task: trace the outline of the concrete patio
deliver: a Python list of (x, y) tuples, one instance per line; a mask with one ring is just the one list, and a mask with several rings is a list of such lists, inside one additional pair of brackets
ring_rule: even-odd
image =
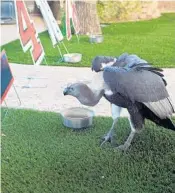
[[(63, 91), (64, 87), (69, 83), (81, 80), (91, 80), (94, 75), (90, 68), (79, 68), (67, 67), (45, 66), (41, 66), (37, 67), (32, 65), (10, 64), (15, 80), (14, 84), (22, 101), (22, 105), (19, 107), (17, 99), (12, 87), (6, 99), (6, 100), (9, 107), (32, 109), (36, 110), (60, 112), (66, 108), (78, 106), (82, 106), (76, 99), (70, 96), (63, 96)], [(19, 34), (17, 33), (17, 29), (16, 25), (1, 25), (1, 46), (19, 38)], [(175, 68), (173, 69), (164, 69), (165, 77), (168, 83), (167, 88), (175, 105), (175, 77), (174, 79), (175, 72)], [(98, 104), (94, 107), (89, 108), (94, 110), (96, 115), (105, 116), (111, 116), (110, 105), (103, 97)], [(30, 17), (34, 22), (36, 29), (38, 33), (46, 30), (46, 27), (42, 18), (34, 15)], [(28, 85), (28, 77), (32, 77), (35, 78), (30, 81), (32, 88), (23, 88), (23, 86)], [(129, 114), (125, 111), (123, 111), (121, 116), (126, 116)], [(2, 37), (3, 33), (3, 39)]]
[[(43, 111), (49, 111), (60, 112), (66, 108), (79, 106), (83, 106), (78, 102), (78, 100), (70, 96), (64, 96), (63, 91), (64, 87), (69, 83), (77, 81), (86, 81), (91, 80), (95, 73), (89, 68), (60, 67), (48, 66), (39, 66), (15, 64), (10, 64), (13, 73), (15, 78), (15, 85), (22, 102), (22, 106), (18, 107), (18, 103), (17, 98), (12, 87), (9, 93), (6, 100), (9, 107), (22, 108), (38, 110)], [(175, 72), (175, 69), (164, 69), (164, 73), (168, 84), (167, 87), (169, 93), (175, 105), (175, 80), (174, 76)], [(105, 116), (111, 116), (110, 105), (103, 97), (95, 107), (89, 107), (94, 110), (96, 115)], [(27, 77), (31, 77), (35, 78), (30, 81), (31, 84), (31, 88), (23, 88), (23, 86), (28, 85), (28, 81)], [(126, 111), (122, 111), (122, 116), (126, 116), (128, 115)]]

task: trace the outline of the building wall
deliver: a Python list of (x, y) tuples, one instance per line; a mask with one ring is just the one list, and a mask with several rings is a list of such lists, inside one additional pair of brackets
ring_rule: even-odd
[(101, 23), (102, 22), (107, 23), (114, 22), (133, 21), (142, 20), (146, 20), (159, 17), (161, 13), (168, 12), (175, 12), (175, 1), (154, 1), (156, 0), (148, 1), (143, 1), (139, 0), (135, 1), (127, 1), (123, 0), (119, 1), (115, 1), (109, 0), (110, 1), (102, 0), (101, 1), (98, 5), (98, 11)]
[[(104, 13), (100, 13), (100, 21), (103, 22), (114, 22), (134, 20), (142, 20), (155, 18), (160, 17), (161, 13), (168, 12), (175, 12), (175, 1), (138, 1), (140, 0), (133, 2), (137, 5), (133, 8), (133, 3), (128, 4), (127, 2), (123, 0), (124, 11), (120, 11), (122, 10), (122, 5), (120, 9), (120, 7), (121, 1), (112, 2), (115, 3), (115, 6), (111, 8), (110, 6), (105, 8), (107, 9), (103, 11), (105, 12)], [(59, 1), (48, 1), (50, 7), (53, 12), (53, 14), (56, 19), (57, 20), (61, 20), (61, 13), (59, 12), (60, 8), (60, 4)], [(34, 0), (29, 0), (25, 2), (29, 11), (29, 13), (34, 14), (40, 14), (40, 12), (36, 5)], [(113, 10), (113, 15), (118, 15), (114, 18), (112, 15), (110, 19), (110, 15)], [(121, 12), (120, 14), (116, 14), (117, 12)], [(105, 0), (104, 2), (109, 2)], [(103, 17), (104, 18), (106, 19), (104, 21)], [(116, 6), (119, 5), (119, 7)]]
[(166, 12), (175, 12), (175, 1), (159, 1), (158, 4), (158, 9), (159, 9), (161, 13)]

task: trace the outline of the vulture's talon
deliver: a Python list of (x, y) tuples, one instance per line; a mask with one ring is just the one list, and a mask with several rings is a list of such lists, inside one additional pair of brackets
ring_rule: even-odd
[(107, 133), (102, 139), (101, 145), (99, 146), (101, 146), (105, 143), (107, 142), (112, 143), (113, 139), (113, 131), (112, 133), (111, 131)]
[(111, 143), (112, 139), (111, 141), (111, 137), (107, 136), (106, 136), (102, 138), (102, 141), (100, 146), (101, 146), (105, 143), (107, 142)]

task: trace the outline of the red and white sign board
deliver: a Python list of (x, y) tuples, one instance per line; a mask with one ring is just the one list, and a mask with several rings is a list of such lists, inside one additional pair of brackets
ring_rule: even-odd
[(75, 3), (73, 0), (66, 0), (65, 7), (66, 5), (66, 31), (67, 39), (70, 40), (72, 36), (71, 31), (70, 19), (72, 19), (73, 26), (76, 34), (78, 34), (80, 30), (80, 27), (78, 19), (77, 14)]
[(40, 65), (43, 59), (44, 59), (44, 54), (45, 56), (44, 50), (40, 41), (37, 33), (33, 23), (29, 16), (27, 9), (23, 0), (15, 0), (16, 17), (18, 30), (20, 38), (21, 45), (23, 49), (24, 53), (25, 52), (30, 48), (30, 50), (32, 58), (34, 65)]

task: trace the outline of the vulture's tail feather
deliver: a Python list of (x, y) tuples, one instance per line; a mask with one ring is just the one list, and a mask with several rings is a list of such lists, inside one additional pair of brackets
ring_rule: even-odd
[(172, 122), (171, 119), (167, 118), (168, 119), (162, 119), (161, 121), (161, 118), (159, 122), (160, 126), (166, 127), (164, 128), (170, 129), (175, 131), (175, 126)]
[(143, 107), (141, 111), (144, 117), (152, 121), (158, 125), (171, 130), (175, 131), (175, 126), (171, 120), (170, 118), (166, 118), (162, 119), (160, 118), (151, 111), (147, 106), (143, 105)]

